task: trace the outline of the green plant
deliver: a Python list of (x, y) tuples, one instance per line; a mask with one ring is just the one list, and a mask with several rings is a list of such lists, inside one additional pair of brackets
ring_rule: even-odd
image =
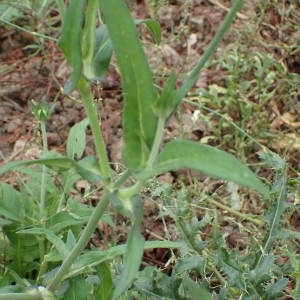
[[(57, 41), (57, 39), (53, 36), (48, 36), (41, 32), (43, 28), (47, 28), (47, 32), (50, 33), (50, 29), (54, 28), (57, 21), (55, 17), (48, 15), (51, 10), (57, 6), (57, 11), (62, 11), (63, 5), (63, 1), (59, 0), (43, 0), (13, 1), (15, 2), (2, 0), (0, 2), (0, 22), (1, 22), (17, 30), (23, 31), (28, 33), (36, 37), (48, 40)], [(20, 19), (27, 23), (26, 26), (19, 26)]]
[[(159, 95), (154, 85), (150, 69), (137, 35), (136, 25), (123, 1), (72, 0), (66, 10), (59, 1), (63, 26), (59, 45), (73, 70), (71, 78), (64, 88), (67, 93), (77, 88), (81, 94), (88, 119), (74, 126), (68, 138), (66, 157), (47, 151), (47, 144), (44, 138), (43, 158), (34, 161), (16, 162), (9, 163), (0, 169), (0, 174), (13, 169), (36, 174), (25, 166), (34, 164), (42, 165), (41, 180), (37, 192), (31, 193), (36, 197), (32, 202), (24, 203), (24, 211), (21, 216), (12, 216), (11, 198), (18, 203), (21, 196), (13, 187), (2, 185), (2, 202), (5, 210), (3, 214), (6, 218), (3, 225), (4, 234), (10, 243), (16, 239), (19, 246), (28, 244), (37, 250), (27, 263), (34, 261), (34, 266), (29, 266), (33, 272), (30, 277), (27, 273), (29, 267), (9, 265), (13, 258), (9, 256), (8, 263), (9, 275), (4, 277), (5, 284), (1, 291), (0, 298), (11, 297), (23, 299), (45, 299), (49, 297), (67, 299), (73, 299), (74, 294), (80, 299), (116, 299), (134, 291), (127, 291), (137, 276), (144, 249), (154, 247), (180, 248), (182, 244), (174, 242), (146, 242), (140, 232), (143, 210), (142, 204), (138, 195), (149, 179), (161, 173), (182, 168), (196, 169), (209, 175), (249, 187), (266, 197), (269, 193), (267, 188), (249, 169), (230, 154), (209, 146), (186, 140), (175, 140), (162, 145), (164, 127), (170, 116), (196, 81), (203, 67), (214, 51), (218, 43), (226, 32), (243, 1), (237, 0), (199, 62), (186, 76), (180, 88), (175, 89), (176, 75), (172, 73)], [(104, 77), (113, 49), (115, 53), (122, 78), (124, 97), (123, 126), (123, 158), (126, 169), (123, 173), (117, 174), (111, 169), (102, 133), (99, 124), (98, 114), (95, 110), (90, 89), (91, 81)], [(108, 203), (112, 203), (116, 210), (131, 220), (132, 226), (125, 245), (112, 247), (105, 251), (96, 250), (84, 251), (100, 219), (104, 218)], [(79, 176), (91, 183), (103, 182), (102, 198), (94, 209), (70, 200), (65, 201), (64, 196)], [(139, 278), (153, 273), (153, 289), (160, 289), (163, 281), (168, 282), (169, 288), (178, 287), (180, 292), (174, 292), (173, 297), (188, 297), (198, 299), (199, 294), (204, 294), (203, 299), (211, 299), (205, 289), (187, 277), (171, 281), (163, 275), (147, 268), (140, 274)], [(96, 150), (96, 157), (81, 158), (85, 147), (85, 129), (88, 123), (92, 131)], [(51, 200), (50, 186), (58, 193), (49, 175), (55, 170), (61, 171), (61, 196)], [(107, 262), (123, 254), (122, 273), (114, 277), (114, 272), (108, 267)], [(43, 136), (47, 114), (42, 107), (36, 107), (35, 111), (40, 122)], [(160, 30), (155, 22), (146, 20), (146, 24), (159, 41)], [(96, 28), (99, 5), (105, 25)], [(22, 263), (20, 251), (15, 257)], [(87, 222), (84, 230), (80, 233), (80, 227)], [(128, 178), (135, 182), (128, 187)], [(17, 247), (10, 244), (12, 251)], [(32, 290), (33, 285), (41, 286)], [(225, 259), (230, 255), (224, 252)], [(138, 280), (134, 286), (140, 286)]]
[[(274, 153), (266, 153), (261, 157), (269, 167), (274, 168), (276, 175), (272, 188), (272, 192), (265, 204), (265, 214), (259, 219), (249, 215), (244, 215), (228, 206), (214, 200), (214, 195), (199, 196), (199, 187), (195, 184), (195, 191), (186, 188), (175, 192), (169, 184), (155, 184), (150, 190), (154, 191), (150, 197), (154, 199), (158, 198), (162, 200), (164, 208), (162, 212), (163, 215), (171, 216), (179, 230), (181, 239), (184, 244), (181, 258), (176, 261), (172, 269), (172, 273), (167, 280), (178, 285), (176, 291), (178, 291), (181, 281), (185, 278), (191, 276), (202, 279), (203, 286), (210, 286), (216, 299), (277, 299), (283, 295), (283, 291), (287, 284), (286, 271), (280, 268), (275, 261), (280, 256), (273, 251), (274, 244), (280, 243), (283, 235), (285, 236), (285, 241), (294, 238), (292, 232), (286, 232), (282, 225), (284, 212), (288, 207), (286, 189), (285, 162)], [(246, 241), (242, 251), (237, 248), (229, 247), (222, 225), (221, 217), (213, 208), (209, 209), (208, 204), (220, 207), (237, 217), (240, 221), (231, 221), (236, 227), (238, 223), (240, 230), (248, 233), (248, 242)], [(158, 291), (157, 287), (145, 286), (140, 294), (145, 295), (151, 292)], [(153, 284), (167, 286), (163, 278), (158, 279), (153, 275)], [(250, 229), (254, 224), (260, 228), (263, 224), (267, 230), (259, 235), (258, 228)], [(298, 268), (294, 255), (292, 261), (294, 270)], [(203, 232), (207, 232), (209, 228), (209, 236), (202, 239)], [(166, 287), (161, 295), (165, 295), (170, 292)], [(181, 299), (179, 295), (169, 297), (173, 299)], [(199, 212), (205, 208), (205, 212), (199, 216)], [(228, 218), (225, 222), (230, 222), (232, 218)], [(251, 226), (246, 226), (247, 222), (251, 222)], [(220, 286), (216, 285), (217, 281)]]

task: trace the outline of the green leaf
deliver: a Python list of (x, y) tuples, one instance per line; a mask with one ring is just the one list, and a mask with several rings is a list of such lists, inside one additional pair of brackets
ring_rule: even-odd
[(78, 123), (73, 126), (70, 131), (68, 136), (66, 149), (67, 151), (67, 156), (72, 159), (76, 159), (74, 158), (80, 159), (82, 156), (86, 146), (86, 128), (89, 124), (89, 120), (88, 119), (84, 119)]
[(250, 273), (251, 277), (250, 277), (253, 281), (255, 285), (257, 285), (261, 283), (271, 279), (271, 274), (273, 268), (274, 270), (274, 256), (272, 255), (265, 255), (267, 256), (263, 256), (259, 263), (256, 266)]
[[(2, 218), (1, 216), (0, 218), (0, 226), (2, 227), (3, 226), (12, 224), (12, 222)], [(0, 214), (1, 214), (4, 212), (0, 210)]]
[(45, 235), (48, 240), (55, 246), (59, 253), (62, 259), (63, 259), (68, 255), (69, 251), (68, 249), (62, 240), (56, 235), (51, 231), (45, 228), (29, 228), (31, 229), (26, 229), (18, 231), (18, 233), (34, 235)]
[(193, 255), (191, 256), (187, 256), (183, 257), (177, 261), (174, 267), (174, 269), (175, 273), (179, 275), (186, 272), (196, 271), (197, 272), (200, 274), (205, 274), (205, 261), (201, 256), (197, 255)]
[(112, 46), (111, 41), (109, 37), (107, 29), (105, 25), (103, 25), (96, 29), (97, 18), (98, 10), (98, 0), (89, 0), (87, 6), (85, 18), (85, 25), (83, 31), (82, 43), (83, 61), (83, 72), (85, 77), (90, 80), (98, 80), (102, 79), (105, 75), (111, 59), (112, 53)]
[(150, 31), (154, 38), (155, 43), (158, 45), (160, 44), (161, 40), (161, 29), (160, 25), (156, 20), (152, 19), (138, 19), (140, 20), (135, 20), (135, 24), (139, 24), (143, 23)]
[(296, 239), (300, 240), (300, 232), (298, 231), (291, 230), (287, 229), (283, 229), (283, 228), (279, 230), (277, 234), (278, 238), (281, 239), (287, 240), (290, 239)]
[(84, 67), (84, 75), (90, 80), (99, 80), (103, 79), (106, 74), (111, 58), (113, 49), (106, 25), (103, 25), (95, 30), (95, 49), (92, 60), (89, 62), (85, 62)]
[(81, 177), (92, 183), (98, 182), (102, 179), (98, 165), (96, 160), (93, 156), (89, 156), (78, 162), (66, 157), (61, 157), (47, 158), (29, 161), (11, 162), (3, 166), (0, 170), (0, 176), (5, 173), (9, 171), (17, 168), (21, 166), (25, 166), (29, 165), (38, 164), (46, 165), (47, 167), (52, 168), (58, 171), (66, 171), (72, 168), (74, 168)]
[[(79, 256), (75, 263), (73, 264), (69, 273), (64, 278), (68, 278), (73, 276), (82, 272), (87, 268), (90, 268), (98, 265), (106, 261), (109, 261), (114, 259), (118, 256), (124, 255), (126, 248), (126, 244), (122, 244), (124, 245), (120, 245), (112, 247), (107, 250), (103, 251), (95, 250), (90, 251)], [(182, 244), (178, 242), (168, 241), (148, 241), (144, 243), (144, 249), (163, 248), (171, 248), (173, 249), (182, 247)]]
[(266, 294), (267, 294), (269, 298), (267, 299), (278, 299), (282, 296), (284, 296), (284, 290), (289, 282), (288, 278), (282, 278), (278, 280), (273, 284), (269, 284), (266, 289)]
[(88, 296), (91, 292), (92, 288), (82, 276), (79, 276), (70, 280), (70, 285), (68, 289), (67, 293), (65, 293), (63, 299), (68, 300), (77, 300), (81, 299), (83, 300), (88, 299)]
[(101, 80), (106, 74), (107, 69), (109, 65), (112, 54), (113, 49), (111, 41), (108, 32), (107, 28), (104, 24), (102, 26), (96, 29), (96, 42), (94, 58), (94, 73), (95, 79)]
[(30, 165), (35, 164), (41, 164), (60, 170), (67, 170), (73, 167), (75, 163), (74, 161), (68, 158), (64, 157), (60, 157), (56, 158), (48, 158), (35, 160), (27, 161), (22, 161), (12, 162), (8, 163), (1, 168), (0, 169), (0, 176), (5, 173), (9, 171), (17, 168), (17, 167)]
[(99, 1), (97, 0), (88, 0), (87, 3), (85, 10), (85, 20), (83, 29), (82, 34), (81, 46), (82, 52), (83, 68), (83, 72), (85, 76), (89, 75), (90, 71), (90, 68), (92, 68), (92, 64), (95, 48), (95, 33), (97, 20), (98, 8)]
[(0, 19), (4, 19), (5, 20), (10, 21), (16, 18), (21, 17), (22, 17), (22, 14), (20, 10), (19, 10), (15, 7), (10, 6), (6, 4), (0, 4)]
[(73, 230), (68, 230), (67, 239), (65, 244), (67, 249), (69, 250), (70, 253), (72, 250), (76, 245), (76, 239), (72, 231)]
[(269, 151), (264, 158), (261, 154), (261, 156), (269, 166), (275, 167), (276, 173), (275, 181), (271, 189), (272, 193), (270, 195), (272, 196), (267, 199), (269, 200), (267, 217), (268, 221), (268, 227), (264, 239), (263, 246), (263, 250), (260, 256), (257, 261), (257, 264), (259, 264), (265, 254), (268, 254), (272, 248), (273, 244), (279, 236), (281, 229), (281, 223), (283, 219), (283, 214), (288, 207), (287, 196), (287, 186), (286, 165), (285, 161), (276, 154)]
[(132, 198), (132, 204), (134, 207), (134, 215), (132, 219), (133, 225), (127, 240), (122, 273), (120, 280), (117, 284), (116, 288), (114, 291), (112, 299), (115, 300), (124, 292), (129, 288), (133, 281), (139, 269), (143, 254), (144, 250), (144, 238), (140, 232), (141, 228), (141, 224), (143, 213), (142, 204), (138, 198)]
[[(72, 226), (77, 225), (81, 225), (88, 221), (88, 216), (84, 217), (75, 214), (68, 211), (60, 211), (60, 212), (50, 217), (49, 221), (47, 223), (47, 228), (48, 228), (54, 233), (59, 233), (66, 228), (70, 228)], [(92, 213), (90, 212), (89, 216)]]
[(75, 164), (75, 168), (79, 175), (84, 179), (91, 183), (94, 183), (99, 182), (102, 178), (98, 162), (94, 156), (88, 156), (81, 160), (77, 163)]
[(14, 221), (18, 221), (22, 222), (25, 216), (25, 210), (24, 206), (23, 197), (21, 193), (16, 190), (11, 186), (5, 183), (0, 183), (0, 215), (5, 217), (6, 219)]
[(284, 160), (277, 154), (269, 150), (266, 150), (262, 152), (257, 153), (262, 161), (270, 168), (277, 170), (282, 170), (286, 168), (286, 164)]
[(239, 258), (235, 252), (234, 251), (230, 252), (224, 247), (220, 247), (220, 249), (218, 249), (218, 263), (221, 271), (227, 275), (229, 286), (233, 286), (233, 285), (239, 289), (243, 289), (245, 284), (244, 285), (243, 273), (244, 275), (243, 265), (239, 262)]
[(268, 253), (271, 249), (274, 242), (277, 238), (277, 235), (280, 231), (280, 225), (283, 219), (282, 217), (284, 212), (288, 207), (287, 198), (286, 180), (287, 181), (286, 175), (284, 170), (281, 176), (276, 181), (276, 185), (278, 185), (276, 192), (276, 202), (268, 207), (268, 227), (266, 235), (264, 239), (264, 253)]
[(65, 92), (70, 93), (76, 86), (79, 79), (81, 75), (82, 61), (82, 52), (81, 48), (82, 30), (83, 23), (84, 17), (84, 12), (85, 0), (71, 0), (69, 5), (65, 11), (64, 15), (62, 32), (61, 37), (59, 41), (59, 46), (66, 57), (73, 70), (70, 82), (65, 86)]
[(143, 171), (135, 176), (139, 179), (145, 179), (150, 178), (158, 174), (172, 170), (187, 168), (198, 170), (208, 175), (227, 180), (252, 188), (263, 195), (267, 195), (268, 191), (264, 184), (258, 179), (254, 173), (234, 157), (228, 153), (217, 149), (213, 147), (201, 144), (192, 141), (180, 140), (167, 143), (164, 147), (151, 168)]
[(170, 114), (174, 111), (177, 106), (179, 102), (178, 95), (177, 93), (175, 83), (176, 85), (176, 77), (175, 73), (172, 73), (165, 85), (162, 91), (160, 96), (157, 100), (154, 107), (154, 110), (157, 116), (162, 118), (164, 119), (168, 118)]
[(110, 267), (107, 262), (102, 262), (104, 263), (99, 264), (96, 268), (98, 275), (101, 281), (100, 285), (96, 292), (97, 299), (100, 300), (104, 300), (111, 299), (112, 295), (113, 285), (112, 275), (110, 269)]
[(113, 1), (109, 0), (101, 0), (100, 5), (118, 62), (121, 73), (125, 104), (124, 102), (123, 122), (124, 140), (123, 156), (125, 161), (129, 168), (138, 168), (145, 165), (153, 142), (156, 128), (156, 119), (152, 107), (157, 95), (153, 82), (152, 75), (143, 50), (138, 38), (138, 33), (129, 11), (124, 1), (120, 0)]
[(194, 281), (187, 277), (184, 277), (182, 283), (185, 289), (187, 289), (190, 295), (189, 299), (194, 300), (200, 300), (198, 299), (205, 300), (212, 300), (212, 297), (204, 287), (198, 283), (194, 282)]

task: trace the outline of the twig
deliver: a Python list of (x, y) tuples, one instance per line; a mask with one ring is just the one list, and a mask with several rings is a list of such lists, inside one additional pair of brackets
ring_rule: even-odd
[[(231, 9), (225, 6), (225, 5), (221, 3), (217, 0), (210, 0), (208, 1), (215, 5), (221, 8), (227, 12), (231, 11), (229, 10)], [(235, 15), (241, 19), (246, 20), (250, 19), (249, 18), (249, 17), (243, 14), (238, 12), (238, 13)]]

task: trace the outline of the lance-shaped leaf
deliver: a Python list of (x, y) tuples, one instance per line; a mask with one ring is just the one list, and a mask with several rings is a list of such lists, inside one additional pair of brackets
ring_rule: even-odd
[(106, 25), (107, 26), (120, 69), (125, 103), (124, 104), (123, 123), (124, 141), (123, 156), (126, 163), (130, 168), (137, 168), (145, 165), (149, 154), (149, 149), (152, 145), (155, 133), (156, 125), (156, 118), (153, 112), (152, 107), (156, 97), (156, 91), (153, 82), (152, 75), (139, 39), (136, 27), (128, 9), (124, 1), (120, 0), (110, 1), (112, 0), (100, 0), (100, 7), (103, 14)]
[(146, 179), (167, 171), (184, 168), (188, 168), (198, 170), (208, 175), (227, 180), (249, 187), (265, 196), (269, 192), (266, 187), (251, 170), (230, 154), (210, 146), (197, 143), (192, 141), (182, 140), (177, 140), (166, 144), (154, 163), (151, 168), (141, 172), (136, 177), (140, 179)]
[(118, 299), (121, 294), (129, 288), (133, 281), (138, 271), (142, 258), (144, 250), (144, 245), (145, 241), (143, 236), (140, 234), (141, 229), (141, 225), (143, 214), (143, 208), (141, 203), (138, 198), (132, 198), (131, 201), (133, 210), (133, 214), (132, 219), (133, 225), (131, 230), (129, 233), (126, 245), (126, 251), (124, 257), (124, 266), (121, 277), (119, 281), (113, 294), (113, 300)]
[(23, 166), (38, 164), (39, 165), (44, 165), (50, 168), (52, 168), (58, 171), (66, 171), (72, 168), (74, 168), (81, 177), (85, 179), (91, 183), (94, 183), (102, 179), (100, 171), (97, 162), (95, 158), (90, 156), (83, 159), (77, 162), (74, 160), (66, 157), (60, 156), (61, 157), (48, 158), (44, 158), (35, 160), (25, 161), (19, 161), (7, 163), (7, 164), (0, 168), (0, 176), (9, 171), (17, 168)]
[(90, 80), (98, 80), (102, 79), (105, 75), (111, 58), (112, 52), (112, 47), (111, 43), (107, 29), (105, 25), (103, 25), (96, 29), (98, 10), (99, 0), (88, 0), (85, 18), (85, 23), (83, 31), (82, 40), (82, 48), (83, 68), (83, 72), (84, 76)]
[(86, 128), (89, 123), (89, 119), (85, 119), (80, 122), (75, 124), (71, 129), (67, 140), (67, 147), (66, 147), (68, 157), (72, 159), (77, 158), (77, 159), (81, 158), (84, 152), (86, 144)]
[(152, 19), (138, 19), (140, 20), (135, 20), (135, 24), (145, 24), (145, 25), (150, 31), (153, 37), (156, 44), (159, 45), (161, 41), (161, 29), (160, 25), (156, 20)]
[(65, 88), (66, 93), (70, 93), (75, 87), (81, 75), (82, 59), (81, 41), (82, 37), (82, 28), (84, 17), (84, 10), (85, 0), (72, 0), (66, 10), (64, 14), (63, 25), (61, 36), (59, 43), (60, 48), (66, 57), (68, 62), (72, 67), (73, 70), (71, 79), (67, 84)]
[(154, 110), (157, 116), (162, 118), (164, 119), (168, 118), (171, 114), (176, 108), (179, 102), (178, 93), (175, 86), (176, 82), (176, 74), (172, 73), (164, 86), (160, 95), (155, 103)]
[(61, 238), (56, 235), (51, 231), (45, 228), (31, 228), (29, 229), (19, 230), (18, 233), (29, 234), (36, 236), (37, 235), (45, 235), (48, 240), (55, 246), (59, 253), (62, 259), (63, 259), (68, 256), (69, 250), (61, 239)]
[(94, 79), (98, 80), (103, 78), (106, 74), (110, 61), (112, 55), (112, 51), (113, 51), (111, 42), (107, 29), (105, 25), (102, 25), (102, 26), (96, 29), (95, 36), (95, 51), (93, 61), (94, 75)]
[[(117, 256), (124, 255), (127, 249), (127, 244), (122, 244), (124, 245), (119, 245), (112, 247), (107, 250), (92, 250), (84, 253), (78, 257), (76, 261), (72, 266), (69, 272), (65, 275), (65, 279), (69, 278), (77, 274), (81, 273), (88, 268), (96, 266), (104, 262), (114, 260)], [(177, 249), (182, 247), (185, 245), (181, 242), (165, 241), (146, 241), (144, 244), (144, 250), (156, 248), (168, 248), (168, 249), (172, 248)]]

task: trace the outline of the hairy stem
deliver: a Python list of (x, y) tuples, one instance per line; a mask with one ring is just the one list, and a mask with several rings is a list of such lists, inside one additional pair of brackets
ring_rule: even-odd
[(90, 84), (86, 79), (82, 77), (79, 82), (78, 87), (82, 95), (85, 108), (90, 124), (90, 125), (94, 139), (96, 150), (97, 155), (99, 160), (99, 164), (101, 172), (104, 177), (108, 178), (110, 174), (109, 162), (103, 137), (100, 127), (100, 122), (98, 119), (97, 113), (94, 107), (93, 103), (93, 99), (91, 94), (89, 90)]
[(150, 168), (154, 162), (159, 151), (160, 144), (162, 140), (164, 127), (165, 125), (165, 119), (163, 118), (159, 118), (158, 121), (156, 132), (156, 133), (152, 147), (150, 154), (148, 159), (146, 168)]
[[(43, 219), (47, 218), (47, 215), (45, 207), (46, 199), (46, 195), (47, 175), (47, 167), (44, 165), (43, 164), (42, 171), (41, 185), (40, 196), (40, 218)], [(48, 150), (48, 144), (47, 139), (46, 126), (45, 121), (41, 121), (40, 125), (41, 127), (42, 138), (43, 148), (43, 156)]]
[[(146, 169), (151, 168), (156, 158), (159, 151), (160, 144), (162, 140), (164, 127), (165, 125), (165, 119), (163, 118), (159, 118), (155, 136), (154, 140), (149, 157), (147, 162)], [(138, 194), (142, 187), (144, 186), (145, 182), (144, 180), (138, 180), (135, 184), (129, 187), (119, 190), (118, 194), (121, 200), (122, 199), (126, 199), (130, 198), (135, 195)]]
[(83, 32), (82, 41), (82, 54), (84, 74), (88, 75), (94, 71), (90, 70), (91, 67), (91, 63), (94, 55), (95, 41), (96, 20), (98, 5), (98, 0), (88, 0), (86, 12), (85, 24)]
[(39, 294), (33, 295), (32, 295), (24, 293), (8, 293), (6, 294), (0, 294), (0, 300), (2, 299), (5, 300), (11, 299), (16, 300), (42, 300), (44, 299), (42, 295), (37, 295)]
[(67, 273), (74, 262), (88, 243), (93, 233), (97, 226), (99, 221), (103, 215), (107, 206), (108, 206), (111, 194), (111, 192), (106, 191), (106, 192), (94, 210), (89, 220), (89, 221), (72, 251), (69, 254), (63, 262), (57, 273), (55, 275), (52, 281), (49, 286), (49, 291), (55, 291), (59, 286), (64, 277)]
[[(39, 204), (41, 225), (44, 227), (45, 225), (45, 221), (47, 218), (46, 198), (47, 188), (47, 168), (44, 164), (42, 167), (41, 185), (40, 194), (40, 200)], [(43, 268), (43, 264), (45, 252), (45, 240), (39, 238), (39, 242), (40, 264), (40, 268), (38, 278), (42, 275), (45, 270), (45, 268)], [(44, 120), (43, 119), (40, 123), (42, 138), (43, 155), (44, 157), (48, 149), (47, 135), (46, 128), (46, 124)]]

